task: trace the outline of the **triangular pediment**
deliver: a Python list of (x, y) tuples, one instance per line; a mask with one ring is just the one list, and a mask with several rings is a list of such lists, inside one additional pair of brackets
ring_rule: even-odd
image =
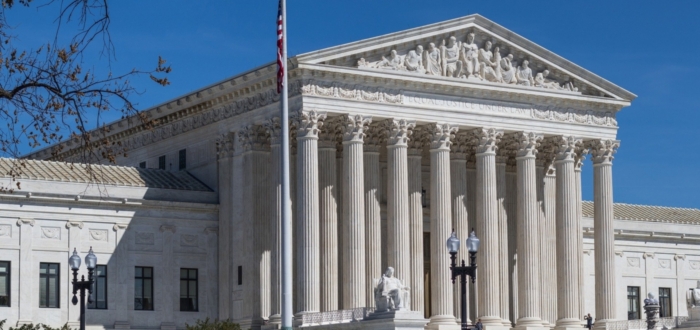
[[(354, 68), (371, 72), (393, 72), (403, 75), (422, 75), (437, 76), (447, 79), (460, 79), (466, 82), (506, 85), (546, 89), (559, 92), (610, 98), (618, 100), (631, 101), (637, 96), (616, 85), (509, 30), (479, 15), (475, 14), (464, 17), (354, 42), (296, 56), (297, 63), (305, 63)], [(490, 50), (486, 44), (491, 43)]]

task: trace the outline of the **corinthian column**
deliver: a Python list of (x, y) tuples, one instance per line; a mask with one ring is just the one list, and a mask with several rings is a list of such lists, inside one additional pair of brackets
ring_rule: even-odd
[(476, 129), (472, 132), (477, 140), (476, 146), (476, 232), (482, 243), (479, 252), (479, 282), (478, 289), (479, 317), (486, 328), (493, 327), (502, 327), (503, 323), (501, 317), (500, 292), (499, 231), (499, 217), (497, 195), (496, 166), (496, 154), (497, 146), (502, 136), (502, 132), (492, 129)]
[(431, 133), (430, 154), (431, 158), (430, 199), (430, 224), (431, 238), (430, 242), (431, 262), (431, 310), (432, 314), (427, 329), (459, 329), (453, 314), (453, 291), (450, 276), (450, 257), (444, 243), (452, 231), (450, 172), (450, 162), (449, 155), (452, 135), (456, 133), (459, 128), (446, 124), (433, 124), (430, 128)]
[(582, 198), (581, 175), (583, 163), (588, 153), (588, 148), (583, 145), (577, 149), (574, 168), (576, 180), (576, 194), (577, 216), (579, 225), (577, 234), (578, 244), (577, 244), (579, 259), (579, 315), (585, 315), (585, 295), (584, 291), (585, 283), (585, 272), (583, 258), (583, 241), (582, 218)]
[(574, 169), (575, 151), (581, 141), (569, 136), (555, 137), (553, 142), (555, 149), (556, 187), (556, 238), (557, 246), (556, 250), (557, 280), (558, 289), (557, 296), (557, 314), (556, 329), (580, 328), (579, 309), (579, 264), (578, 233), (580, 226), (577, 214), (576, 189), (576, 183)]
[(537, 261), (539, 254), (539, 228), (538, 224), (540, 215), (537, 199), (536, 174), (535, 161), (537, 152), (537, 148), (542, 137), (533, 133), (527, 132), (516, 134), (517, 144), (516, 158), (517, 168), (517, 213), (518, 221), (517, 252), (518, 258), (517, 262), (518, 284), (518, 319), (516, 325), (517, 329), (542, 328), (542, 322), (540, 315), (539, 269)]
[(299, 303), (297, 315), (320, 311), (320, 304), (319, 277), (320, 273), (319, 264), (320, 257), (319, 236), (319, 192), (318, 169), (318, 139), (319, 129), (325, 116), (314, 111), (305, 112), (301, 111), (297, 125), (297, 190), (297, 232), (296, 241), (298, 260), (297, 275)]
[[(452, 200), (452, 226), (458, 238), (462, 241), (466, 239), (470, 232), (469, 221), (469, 215), (467, 207), (467, 166), (466, 166), (468, 154), (470, 153), (468, 141), (469, 137), (468, 134), (461, 133), (456, 135), (451, 146), (450, 157), (451, 198)], [(457, 318), (461, 318), (461, 296), (460, 285), (453, 285), (453, 300), (454, 314)], [(468, 251), (463, 248), (458, 251), (457, 258), (458, 262), (462, 260), (469, 260)], [(467, 301), (467, 315), (469, 315), (469, 305)], [(471, 322), (467, 316), (467, 322)], [(469, 291), (466, 295), (469, 296)]]
[(387, 215), (388, 265), (393, 266), (398, 277), (403, 279), (404, 283), (411, 283), (410, 251), (409, 212), (408, 178), (407, 150), (409, 138), (416, 123), (401, 119), (392, 119), (384, 122), (384, 127), (387, 139)]
[(371, 117), (359, 115), (351, 115), (344, 118), (343, 149), (343, 235), (343, 269), (344, 273), (343, 282), (343, 300), (342, 309), (349, 309), (363, 307), (366, 303), (366, 297), (365, 234), (364, 184), (363, 171), (363, 143), (364, 133), (371, 121)]
[(426, 135), (424, 130), (416, 128), (409, 142), (408, 155), (408, 179), (409, 201), (410, 243), (411, 282), (410, 283), (412, 310), (423, 312), (425, 308), (424, 305), (424, 268), (423, 235), (423, 217), (422, 194), (422, 158), (424, 142)]
[(338, 212), (337, 208), (338, 200), (337, 194), (336, 155), (336, 143), (340, 127), (337, 122), (326, 120), (319, 135), (319, 180), (320, 194), (319, 198), (320, 234), (320, 311), (332, 311), (338, 309), (338, 244), (337, 240), (338, 222)]
[(372, 281), (382, 273), (381, 267), (382, 263), (382, 247), (380, 189), (381, 177), (379, 157), (380, 155), (380, 142), (383, 131), (376, 126), (371, 126), (366, 132), (364, 139), (364, 173), (365, 215), (365, 233), (366, 277), (366, 306), (374, 306), (374, 301)]
[[(281, 276), (281, 217), (282, 205), (281, 176), (281, 130), (279, 117), (275, 117), (266, 121), (265, 128), (270, 138), (271, 153), (270, 154), (270, 171), (269, 171), (271, 195), (273, 207), (270, 210), (270, 222), (268, 235), (270, 239), (270, 284), (271, 293), (270, 302), (270, 309), (269, 324), (281, 324)], [(225, 240), (220, 229), (220, 241)], [(225, 206), (222, 203), (220, 207)]]
[(500, 301), (500, 316), (504, 326), (511, 327), (512, 325), (509, 317), (510, 311), (510, 285), (509, 281), (510, 277), (509, 272), (509, 241), (508, 237), (509, 229), (509, 215), (506, 208), (507, 191), (506, 166), (507, 156), (505, 150), (499, 150), (500, 155), (496, 156), (497, 199), (498, 211), (498, 216), (499, 255), (498, 257), (499, 263)]
[(614, 247), (613, 206), (612, 165), (613, 155), (619, 146), (619, 141), (613, 140), (596, 140), (590, 142), (590, 151), (592, 156), (594, 171), (594, 229), (595, 275), (595, 298), (596, 316), (595, 329), (604, 329), (607, 322), (615, 319), (616, 298)]

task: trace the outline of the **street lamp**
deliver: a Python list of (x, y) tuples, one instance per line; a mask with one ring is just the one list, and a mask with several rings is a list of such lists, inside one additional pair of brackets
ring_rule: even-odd
[(451, 266), (450, 265), (452, 282), (454, 285), (456, 277), (460, 277), (461, 291), (461, 326), (462, 330), (467, 330), (466, 288), (467, 284), (467, 276), (471, 277), (472, 283), (474, 283), (476, 278), (476, 270), (477, 266), (475, 261), (476, 257), (475, 255), (478, 250), (480, 243), (479, 239), (476, 236), (473, 229), (466, 242), (467, 247), (470, 257), (470, 266), (466, 266), (464, 260), (461, 261), (461, 266), (457, 266), (456, 261), (456, 255), (460, 247), (460, 242), (454, 231), (448, 239), (446, 243), (449, 254), (450, 252)]
[(69, 260), (69, 264), (73, 272), (73, 279), (72, 283), (73, 287), (73, 295), (72, 302), (74, 306), (79, 302), (76, 295), (79, 290), (80, 292), (80, 330), (85, 330), (85, 290), (88, 290), (88, 303), (92, 303), (92, 284), (94, 283), (93, 272), (96, 267), (97, 259), (91, 247), (85, 258), (85, 262), (88, 272), (88, 278), (87, 282), (84, 275), (81, 276), (81, 280), (79, 282), (77, 274), (81, 264), (81, 260), (75, 248), (73, 253)]

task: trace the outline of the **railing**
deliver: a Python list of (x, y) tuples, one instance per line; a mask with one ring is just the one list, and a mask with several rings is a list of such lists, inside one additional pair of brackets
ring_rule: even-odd
[(374, 307), (361, 307), (363, 308), (358, 308), (346, 310), (338, 310), (332, 311), (303, 314), (301, 320), (301, 327), (322, 325), (344, 323), (363, 320), (371, 313), (374, 311)]
[[(606, 324), (606, 330), (642, 330), (647, 328), (646, 320), (640, 320), (627, 320), (608, 322)], [(659, 321), (656, 325), (657, 328), (664, 328), (664, 327), (669, 329), (678, 328), (680, 325), (688, 320), (688, 316), (676, 316), (674, 317), (667, 317), (659, 318)]]

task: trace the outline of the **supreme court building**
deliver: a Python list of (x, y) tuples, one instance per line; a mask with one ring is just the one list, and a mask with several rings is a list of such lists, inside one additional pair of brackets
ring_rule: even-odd
[[(478, 280), (469, 289), (469, 320), (481, 319), (486, 329), (527, 328), (580, 328), (584, 312), (596, 318), (596, 327), (604, 327), (607, 321), (641, 317), (641, 301), (648, 291), (661, 296), (665, 316), (686, 316), (684, 292), (700, 279), (700, 210), (613, 203), (613, 157), (618, 146), (616, 114), (637, 98), (634, 94), (477, 14), (291, 57), (289, 69), (292, 174), (294, 310), (297, 315), (374, 306), (373, 283), (388, 265), (411, 291), (411, 310), (424, 311), (430, 329), (456, 329), (459, 304), (449, 273), (449, 255), (444, 244), (453, 229), (462, 241), (473, 227), (482, 244), (477, 256)], [(103, 179), (88, 186), (80, 166), (53, 162), (50, 148), (30, 154), (21, 189), (0, 196), (0, 318), (12, 325), (33, 322), (57, 325), (77, 322), (78, 310), (70, 301), (68, 254), (76, 247), (82, 257), (92, 245), (102, 266), (94, 305), (87, 312), (89, 328), (176, 329), (204, 318), (233, 319), (245, 329), (276, 326), (280, 311), (280, 105), (276, 87), (276, 65), (272, 62), (144, 111), (159, 122), (152, 131), (135, 126), (128, 118), (109, 124), (111, 140), (127, 146), (129, 157), (118, 159), (118, 166), (97, 166)], [(594, 201), (581, 201), (581, 171), (593, 171)], [(78, 161), (81, 152), (73, 142), (65, 141), (61, 157)], [(0, 158), (0, 168), (7, 171), (13, 161)], [(467, 259), (465, 248), (458, 258)]]

